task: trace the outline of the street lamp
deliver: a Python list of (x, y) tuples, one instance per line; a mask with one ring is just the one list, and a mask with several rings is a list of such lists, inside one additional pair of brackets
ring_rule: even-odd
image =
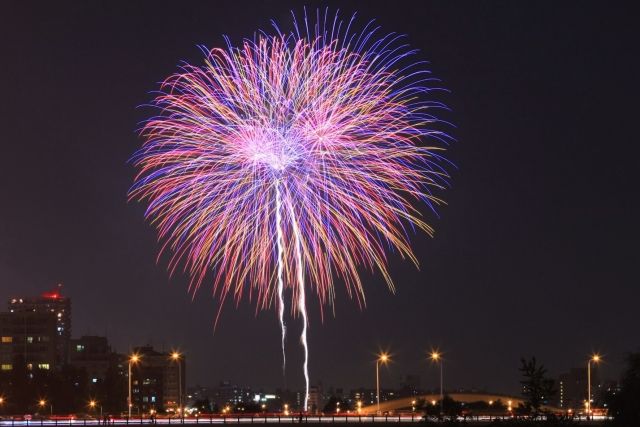
[(432, 350), (428, 358), (434, 363), (438, 363), (440, 367), (440, 413), (443, 414), (443, 363), (442, 356), (440, 352), (436, 350)]
[(598, 364), (601, 360), (601, 356), (598, 354), (593, 354), (588, 361), (588, 368), (587, 372), (588, 376), (588, 386), (587, 403), (586, 407), (587, 411), (587, 419), (591, 419), (591, 362)]
[(1, 414), (1, 410), (4, 405), (5, 401), (3, 396), (0, 396), (0, 412)]
[(183, 416), (182, 399), (182, 381), (181, 364), (182, 366), (181, 359), (181, 354), (177, 351), (173, 351), (170, 356), (171, 360), (177, 363), (178, 367), (178, 371), (179, 393), (179, 412), (181, 417), (184, 418)]
[[(97, 405), (97, 401), (95, 400), (90, 400), (89, 402), (89, 406), (91, 410), (95, 410), (95, 409)], [(100, 417), (102, 418), (103, 409), (102, 411), (102, 405), (100, 405)]]
[(129, 357), (128, 364), (128, 417), (131, 418), (132, 412), (132, 364), (136, 364), (140, 361), (141, 357), (139, 354), (135, 353)]
[[(43, 411), (46, 406), (47, 402), (45, 399), (40, 399), (38, 403), (38, 404), (42, 409)], [(49, 404), (50, 410), (50, 416), (54, 415), (53, 414), (52, 403)]]
[(377, 410), (377, 414), (380, 415), (380, 390), (379, 371), (379, 367), (380, 363), (387, 364), (391, 357), (386, 353), (382, 352), (384, 353), (379, 354), (376, 363), (376, 388)]

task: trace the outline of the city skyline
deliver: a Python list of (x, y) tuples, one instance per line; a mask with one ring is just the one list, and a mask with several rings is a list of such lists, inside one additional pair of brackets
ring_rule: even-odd
[[(51, 336), (52, 340), (46, 339), (48, 346), (40, 352), (27, 357), (27, 347), (24, 348), (27, 365), (37, 369), (57, 370), (68, 363), (86, 370), (90, 381), (92, 377), (103, 381), (108, 365), (107, 361), (115, 357), (121, 363), (132, 360), (136, 363), (167, 364), (171, 367), (171, 360), (182, 360), (183, 365), (188, 350), (170, 346), (170, 350), (163, 347), (155, 350), (152, 343), (139, 343), (131, 346), (123, 352), (109, 345), (108, 337), (90, 334), (72, 335), (71, 297), (65, 294), (61, 283), (49, 290), (45, 290), (38, 295), (13, 295), (8, 299), (7, 312), (0, 311), (0, 316), (19, 316), (27, 313), (40, 316), (38, 325), (42, 325), (43, 315), (50, 317), (50, 326), (39, 326), (32, 331), (31, 327), (18, 335), (13, 335), (10, 330), (3, 331), (3, 350), (5, 345), (4, 339), (10, 337), (19, 352), (28, 335), (33, 335), (31, 339), (40, 341), (44, 337)], [(387, 400), (390, 393), (404, 390), (408, 394), (436, 393), (438, 385), (430, 387), (427, 379), (420, 373), (402, 372), (398, 370), (394, 373), (388, 369), (381, 374), (385, 383), (381, 389), (384, 393), (380, 400)], [(212, 384), (232, 386), (234, 389), (272, 392), (280, 390), (300, 394), (300, 390), (296, 388), (291, 389), (284, 385), (271, 385), (237, 382), (231, 375), (207, 384), (201, 382), (187, 383), (186, 377), (182, 379), (185, 390), (202, 387), (214, 390), (218, 387)], [(575, 365), (553, 375), (557, 378), (559, 407), (563, 406), (565, 390), (568, 386), (574, 396), (585, 388), (579, 383), (586, 381), (586, 366)], [(339, 390), (338, 395), (342, 395), (344, 390), (348, 390), (351, 395), (356, 390), (376, 390), (363, 384), (354, 384), (338, 386), (323, 383), (322, 379), (318, 379), (311, 385), (316, 389)], [(489, 390), (485, 387), (452, 384), (443, 389), (448, 393), (473, 392), (497, 392), (509, 396), (509, 392), (502, 390)], [(432, 347), (425, 355), (431, 369), (440, 363), (453, 361), (442, 350)], [(594, 357), (601, 363), (594, 367), (594, 386), (599, 388), (609, 383), (618, 383), (614, 378), (602, 378), (598, 375), (604, 357), (596, 352)], [(383, 361), (383, 368), (388, 368), (390, 363), (395, 363), (397, 355), (383, 350), (374, 357)], [(97, 357), (82, 358), (83, 353), (87, 345)], [(4, 363), (12, 363), (13, 358), (6, 356), (2, 368), (6, 371)], [(151, 359), (146, 360), (144, 354), (152, 355)], [(102, 356), (108, 356), (105, 361)]]
[[(380, 277), (364, 273), (367, 307), (362, 310), (339, 288), (334, 310), (326, 310), (321, 320), (319, 304), (310, 300), (311, 385), (321, 381), (334, 387), (374, 386), (376, 353), (388, 349), (395, 362), (380, 370), (383, 383), (393, 384), (401, 375), (416, 374), (437, 389), (439, 372), (426, 360), (429, 349), (439, 347), (445, 354), (445, 385), (517, 393), (519, 358), (536, 356), (555, 376), (585, 364), (592, 352), (603, 352), (602, 378), (618, 379), (626, 352), (637, 351), (639, 343), (628, 327), (636, 323), (635, 303), (640, 297), (635, 280), (638, 204), (635, 185), (634, 105), (627, 91), (638, 62), (627, 53), (633, 50), (631, 17), (624, 8), (602, 8), (596, 3), (553, 5), (504, 5), (494, 9), (472, 2), (461, 4), (403, 4), (390, 9), (385, 3), (311, 2), (307, 8), (330, 6), (404, 33), (452, 93), (444, 97), (456, 127), (448, 156), (456, 165), (434, 237), (410, 235), (421, 265), (420, 272), (391, 254), (390, 268), (398, 289), (392, 296)], [(0, 76), (7, 84), (0, 178), (3, 202), (0, 214), (0, 303), (15, 295), (36, 295), (60, 282), (73, 301), (73, 335), (105, 335), (118, 351), (149, 343), (160, 349), (180, 348), (189, 357), (188, 384), (214, 384), (227, 378), (239, 384), (300, 389), (303, 383), (296, 325), (290, 324), (287, 378), (281, 375), (279, 320), (273, 310), (258, 312), (250, 303), (225, 304), (218, 329), (213, 329), (217, 307), (205, 290), (192, 300), (185, 290), (188, 279), (181, 273), (168, 277), (165, 258), (156, 263), (157, 243), (151, 226), (143, 220), (144, 206), (125, 200), (135, 172), (127, 158), (141, 143), (135, 131), (146, 116), (140, 109), (162, 78), (174, 71), (181, 60), (202, 61), (196, 45), (217, 46), (225, 33), (235, 40), (269, 24), (270, 17), (285, 21), (298, 3), (257, 3), (249, 9), (233, 2), (170, 9), (148, 3), (87, 5), (73, 2), (65, 6), (9, 3), (0, 20), (0, 48), (9, 65), (0, 69)]]

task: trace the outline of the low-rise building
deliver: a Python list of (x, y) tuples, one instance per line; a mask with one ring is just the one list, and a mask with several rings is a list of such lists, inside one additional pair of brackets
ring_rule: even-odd
[(186, 364), (184, 354), (176, 360), (171, 357), (171, 353), (159, 352), (155, 350), (150, 345), (134, 349), (134, 353), (139, 356), (139, 362), (132, 364), (132, 398), (133, 412), (147, 413), (151, 410), (160, 411), (177, 411), (180, 404), (180, 392), (185, 393)]

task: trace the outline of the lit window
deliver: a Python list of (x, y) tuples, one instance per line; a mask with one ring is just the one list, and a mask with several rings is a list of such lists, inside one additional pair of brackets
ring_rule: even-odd
[(38, 368), (40, 369), (44, 369), (48, 370), (50, 369), (50, 365), (47, 363), (40, 363), (42, 364), (38, 364)]
[(81, 352), (84, 351), (85, 347), (86, 346), (78, 344), (77, 346), (76, 344), (76, 350), (77, 352)]
[(28, 336), (30, 337), (26, 337), (27, 344), (28, 343), (30, 344), (33, 343), (34, 339), (34, 337)]
[(13, 337), (9, 336), (3, 336), (1, 340), (3, 344), (4, 343), (12, 343), (13, 339)]
[(4, 371), (12, 370), (12, 368), (13, 368), (11, 364), (2, 364), (1, 366), (1, 370)]

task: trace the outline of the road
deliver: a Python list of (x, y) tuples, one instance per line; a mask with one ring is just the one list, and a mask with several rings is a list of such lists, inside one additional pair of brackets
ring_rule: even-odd
[[(192, 425), (223, 424), (300, 424), (300, 417), (269, 416), (265, 417), (253, 416), (228, 416), (224, 417), (213, 416), (210, 417), (186, 418), (182, 420), (175, 418), (158, 418), (154, 420), (148, 418), (114, 419), (109, 422), (109, 426), (144, 425), (176, 425), (187, 424)], [(303, 417), (302, 423), (311, 425), (330, 424), (358, 424), (382, 426), (386, 424), (413, 423), (423, 422), (422, 416), (416, 415), (374, 416), (352, 416), (313, 416)], [(101, 421), (94, 419), (60, 419), (50, 420), (46, 419), (30, 420), (5, 420), (0, 421), (0, 426), (31, 426), (35, 427), (42, 426), (93, 426), (104, 425)], [(495, 419), (495, 417), (482, 416), (467, 419), (467, 423), (472, 425), (477, 424), (485, 424)], [(595, 417), (593, 421), (586, 423), (583, 419), (580, 424), (598, 426), (602, 424), (606, 417)]]

